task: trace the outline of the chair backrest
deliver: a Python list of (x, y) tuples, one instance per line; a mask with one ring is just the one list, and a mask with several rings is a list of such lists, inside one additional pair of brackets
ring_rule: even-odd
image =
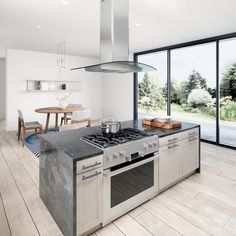
[(62, 125), (59, 130), (60, 130), (60, 132), (71, 130), (80, 128), (79, 127), (79, 123), (74, 123), (76, 124), (70, 124)]
[(76, 111), (72, 113), (71, 123), (73, 124), (76, 123), (80, 123), (80, 127), (83, 127), (90, 126), (91, 120), (91, 110), (89, 109), (81, 111)]
[(18, 116), (19, 121), (23, 127), (25, 125), (24, 122), (23, 114), (21, 110), (18, 109), (18, 114), (19, 118)]

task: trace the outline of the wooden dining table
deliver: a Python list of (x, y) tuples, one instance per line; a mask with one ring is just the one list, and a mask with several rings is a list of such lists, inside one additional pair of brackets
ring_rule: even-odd
[(57, 131), (58, 127), (58, 118), (59, 114), (64, 114), (64, 124), (67, 124), (67, 115), (71, 113), (76, 111), (80, 111), (84, 110), (84, 108), (78, 107), (69, 107), (65, 108), (55, 107), (46, 107), (42, 108), (39, 108), (35, 110), (35, 112), (40, 113), (48, 114), (47, 115), (45, 128), (45, 132), (49, 131), (48, 130), (50, 118), (51, 114), (55, 114), (55, 128)]

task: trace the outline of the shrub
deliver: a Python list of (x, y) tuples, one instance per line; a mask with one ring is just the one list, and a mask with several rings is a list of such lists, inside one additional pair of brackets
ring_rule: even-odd
[(210, 94), (206, 90), (200, 89), (193, 89), (189, 95), (188, 97), (188, 101), (187, 101), (189, 105), (195, 107), (203, 105), (205, 105), (211, 102), (212, 98)]
[(201, 112), (208, 115), (215, 117), (216, 117), (216, 108), (214, 107), (201, 107)]
[(224, 106), (220, 108), (220, 118), (223, 120), (235, 121), (236, 119), (236, 102), (230, 102), (229, 104)]
[(232, 100), (232, 96), (224, 96), (226, 97), (222, 97), (220, 100), (220, 105), (223, 106), (229, 105)]
[(187, 104), (181, 104), (181, 108), (182, 107), (184, 111), (190, 112), (192, 109), (192, 107)]

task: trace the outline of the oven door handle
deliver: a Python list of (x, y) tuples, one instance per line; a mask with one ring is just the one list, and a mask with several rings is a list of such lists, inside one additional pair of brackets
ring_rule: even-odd
[(160, 156), (159, 153), (156, 153), (155, 156), (149, 158), (135, 163), (133, 164), (120, 169), (113, 171), (108, 170), (103, 173), (104, 176), (108, 178), (112, 177), (113, 176), (117, 175), (121, 173), (132, 169), (136, 167), (140, 166), (149, 162), (157, 160)]

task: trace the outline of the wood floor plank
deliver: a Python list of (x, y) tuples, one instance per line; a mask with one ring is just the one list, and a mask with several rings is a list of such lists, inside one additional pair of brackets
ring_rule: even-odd
[(6, 163), (0, 150), (0, 189), (2, 197), (3, 205), (4, 205), (11, 230), (12, 235), (21, 236), (37, 236), (39, 235), (34, 223), (30, 215), (22, 197)]
[(33, 182), (25, 168), (24, 168), (11, 148), (1, 148), (3, 154), (6, 159), (12, 174), (14, 173), (14, 178), (28, 208), (31, 215), (40, 234), (41, 235), (54, 235), (56, 236), (61, 233), (58, 227), (39, 197), (38, 189)]
[(199, 228), (195, 226), (188, 221), (183, 218), (156, 201), (152, 200), (151, 200), (146, 203), (142, 206), (146, 209), (151, 213), (167, 224), (171, 226), (173, 228), (178, 232), (183, 235), (189, 236), (190, 235), (203, 236), (210, 235), (205, 232)]
[(5, 212), (2, 199), (1, 194), (0, 192), (0, 236), (11, 236), (11, 234), (7, 218)]
[(136, 221), (145, 228), (149, 230), (153, 235), (170, 236), (180, 236), (181, 234), (176, 231), (168, 225), (163, 222), (158, 218), (149, 212), (147, 211), (144, 212), (135, 218)]
[[(198, 196), (204, 193), (199, 193), (198, 195), (193, 198), (190, 196), (186, 194), (175, 188), (171, 189), (170, 189), (165, 193), (168, 194), (173, 198), (178, 201), (182, 204), (186, 205), (186, 206), (191, 208), (195, 211), (199, 211), (205, 215), (207, 215), (209, 219), (214, 220), (218, 224), (223, 225), (230, 219), (232, 211), (231, 212), (227, 211), (226, 210), (225, 212), (223, 207), (219, 207), (214, 202), (212, 198), (207, 202), (198, 200), (197, 196)], [(223, 202), (221, 202), (221, 206), (223, 205)]]
[(142, 206), (140, 206), (136, 208), (128, 213), (132, 218), (135, 218), (146, 211)]
[(112, 223), (103, 228), (99, 230), (94, 234), (97, 236), (124, 236), (124, 234)]
[(219, 224), (219, 221), (217, 217), (210, 217), (198, 208), (194, 209), (191, 207), (189, 207), (173, 198), (167, 193), (164, 193), (153, 199), (157, 201), (170, 210), (174, 212), (178, 215), (182, 217), (192, 224), (203, 230), (210, 235), (219, 235), (219, 231), (221, 235), (232, 235), (233, 232), (224, 227), (225, 222), (220, 222)]
[(226, 223), (226, 227), (234, 231), (236, 236), (236, 216), (235, 216), (231, 217), (231, 219)]
[(133, 219), (133, 218), (126, 214), (113, 222), (120, 230), (121, 231), (127, 236), (149, 236), (153, 235), (148, 230), (143, 227)]

